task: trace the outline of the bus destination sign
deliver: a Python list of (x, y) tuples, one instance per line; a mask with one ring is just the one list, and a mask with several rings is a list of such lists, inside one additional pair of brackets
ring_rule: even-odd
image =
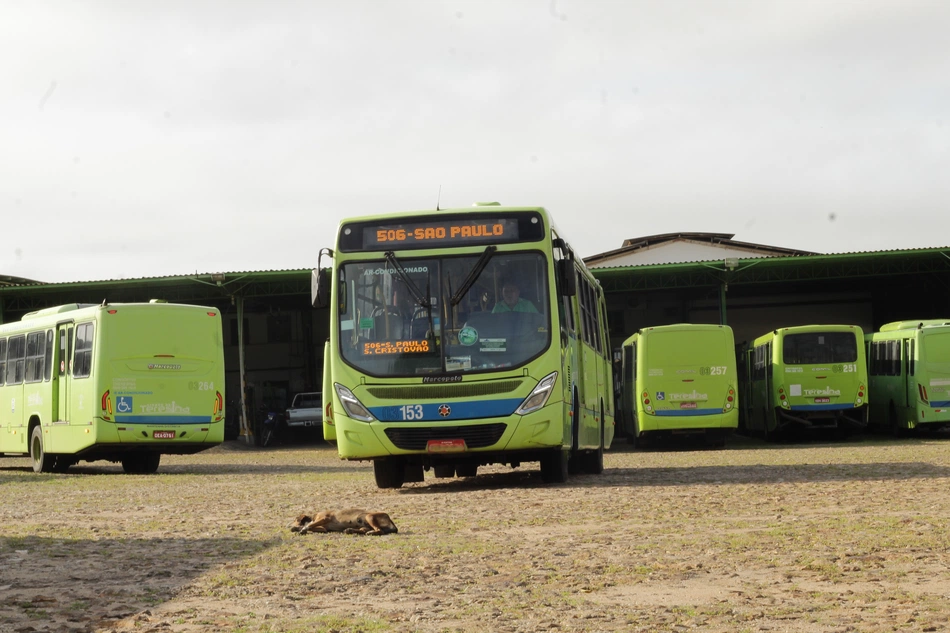
[(418, 353), (425, 353), (430, 351), (429, 341), (425, 339), (419, 340), (410, 340), (367, 342), (363, 342), (362, 354), (365, 356), (376, 355)]
[(459, 246), (519, 241), (518, 221), (508, 219), (485, 219), (483, 220), (460, 220), (419, 222), (387, 225), (367, 226), (363, 228), (363, 246), (368, 250), (383, 250), (407, 248), (420, 248), (446, 246)]

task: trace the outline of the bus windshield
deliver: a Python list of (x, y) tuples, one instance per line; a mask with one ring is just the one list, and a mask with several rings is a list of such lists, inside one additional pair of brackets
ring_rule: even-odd
[(546, 260), (540, 252), (497, 252), (491, 246), (484, 253), (422, 258), (397, 258), (391, 254), (384, 260), (345, 263), (340, 270), (339, 332), (342, 357), (347, 363), (370, 375), (384, 377), (483, 371), (522, 365), (543, 352), (551, 343)]
[(856, 362), (858, 355), (856, 337), (853, 332), (809, 332), (784, 335), (783, 346), (783, 363), (790, 365), (823, 364)]

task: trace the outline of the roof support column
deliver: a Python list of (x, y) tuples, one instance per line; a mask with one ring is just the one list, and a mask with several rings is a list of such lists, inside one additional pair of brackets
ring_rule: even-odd
[(237, 312), (237, 321), (239, 373), (239, 382), (241, 391), (240, 398), (240, 434), (249, 445), (254, 443), (253, 433), (247, 418), (246, 387), (244, 335), (244, 301), (241, 295), (234, 296)]
[(719, 309), (720, 315), (720, 325), (727, 325), (726, 300), (726, 292), (728, 288), (728, 284), (723, 282), (720, 285)]

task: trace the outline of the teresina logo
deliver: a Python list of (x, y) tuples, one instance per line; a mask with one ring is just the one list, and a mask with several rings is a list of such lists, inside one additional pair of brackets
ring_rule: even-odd
[(830, 387), (827, 387), (823, 389), (807, 389), (803, 390), (805, 396), (840, 396), (841, 394), (840, 390), (831, 389)]
[(149, 370), (155, 369), (160, 370), (181, 370), (181, 364), (149, 364), (148, 367)]
[(699, 393), (695, 390), (691, 393), (674, 393), (668, 394), (668, 399), (672, 401), (681, 401), (704, 400), (708, 400), (708, 394), (704, 393)]

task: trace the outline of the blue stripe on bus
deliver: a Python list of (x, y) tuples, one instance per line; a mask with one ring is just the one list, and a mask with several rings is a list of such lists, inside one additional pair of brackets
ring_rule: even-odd
[(181, 424), (198, 424), (211, 423), (211, 416), (156, 416), (137, 415), (133, 416), (115, 416), (115, 423), (130, 423), (137, 424), (141, 423), (166, 425)]
[(930, 406), (933, 407), (939, 408), (940, 407), (946, 407), (950, 406), (950, 400), (946, 400), (944, 401), (930, 401)]
[(855, 408), (853, 404), (814, 404), (810, 405), (792, 405), (790, 410), (797, 411), (805, 411), (828, 410), (838, 410), (851, 409)]
[(655, 415), (662, 416), (692, 416), (718, 414), (723, 412), (722, 408), (713, 408), (709, 409), (692, 409), (670, 410), (657, 410)]
[[(392, 406), (370, 407), (370, 411), (378, 420), (386, 422), (446, 421), (474, 419), (494, 417), (505, 417), (511, 415), (523, 401), (523, 398), (464, 402), (449, 402), (433, 404), (407, 404), (403, 406)], [(448, 415), (440, 415), (440, 409), (445, 405), (448, 409)], [(418, 414), (421, 407), (421, 415)]]

